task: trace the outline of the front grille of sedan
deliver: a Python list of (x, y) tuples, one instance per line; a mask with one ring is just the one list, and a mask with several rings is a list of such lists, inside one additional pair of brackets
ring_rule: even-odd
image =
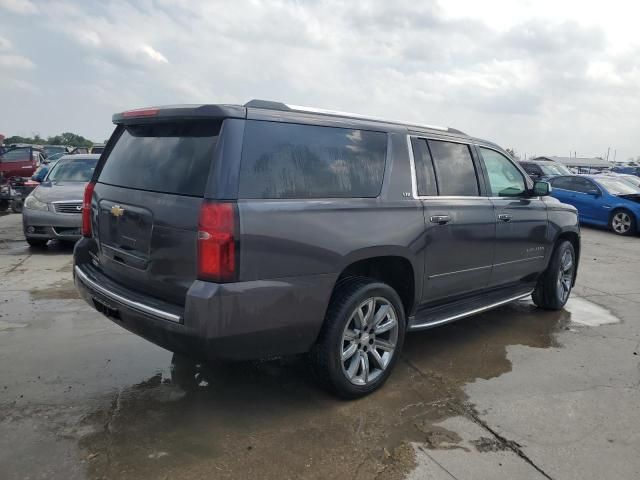
[(82, 210), (82, 201), (72, 201), (68, 202), (55, 202), (52, 204), (56, 213), (75, 214), (81, 214)]

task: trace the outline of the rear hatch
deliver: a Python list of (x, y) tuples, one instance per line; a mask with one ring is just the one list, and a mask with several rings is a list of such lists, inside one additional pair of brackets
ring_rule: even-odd
[(31, 148), (18, 148), (7, 151), (0, 157), (0, 170), (6, 179), (15, 176), (22, 177), (30, 177), (36, 169), (36, 162), (33, 158), (33, 152)]
[(184, 304), (185, 293), (197, 275), (197, 239), (198, 219), (221, 125), (221, 120), (167, 120), (157, 123), (119, 125), (111, 141), (113, 146), (101, 162), (94, 191), (94, 199), (99, 209), (93, 225), (93, 235), (98, 245), (99, 264), (103, 273), (129, 288), (178, 304)]

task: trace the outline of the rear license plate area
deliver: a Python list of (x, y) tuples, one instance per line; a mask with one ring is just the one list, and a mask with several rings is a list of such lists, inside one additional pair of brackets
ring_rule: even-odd
[(92, 297), (93, 303), (96, 310), (109, 318), (119, 320), (121, 319), (119, 310), (103, 301), (96, 298), (97, 297)]

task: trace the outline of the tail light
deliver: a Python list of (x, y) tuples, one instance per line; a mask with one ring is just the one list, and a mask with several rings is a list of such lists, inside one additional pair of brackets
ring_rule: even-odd
[(96, 184), (92, 182), (87, 184), (85, 188), (82, 209), (82, 235), (85, 237), (92, 237), (91, 212), (91, 202), (95, 185)]
[(204, 201), (201, 208), (198, 231), (198, 278), (209, 281), (222, 282), (230, 282), (235, 280), (237, 275), (237, 237), (236, 207), (235, 203)]

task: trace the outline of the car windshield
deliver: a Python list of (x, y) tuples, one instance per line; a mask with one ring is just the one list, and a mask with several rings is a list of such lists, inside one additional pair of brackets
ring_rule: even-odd
[(47, 178), (48, 181), (57, 182), (89, 182), (97, 163), (97, 159), (74, 159), (64, 161), (62, 160), (58, 161), (49, 174)]
[(542, 171), (545, 175), (555, 175), (553, 176), (562, 175), (571, 175), (572, 172), (566, 167), (563, 165), (555, 163), (549, 163), (543, 164), (539, 164)]
[(597, 180), (610, 194), (615, 195), (627, 195), (640, 194), (640, 189), (630, 184), (618, 179), (612, 178), (597, 178)]
[(47, 155), (51, 155), (59, 153), (63, 153), (66, 152), (66, 148), (61, 146), (44, 146), (43, 149)]
[(629, 175), (630, 176), (623, 176), (619, 177), (619, 180), (623, 181), (632, 185), (636, 187), (640, 187), (640, 177), (633, 176)]

